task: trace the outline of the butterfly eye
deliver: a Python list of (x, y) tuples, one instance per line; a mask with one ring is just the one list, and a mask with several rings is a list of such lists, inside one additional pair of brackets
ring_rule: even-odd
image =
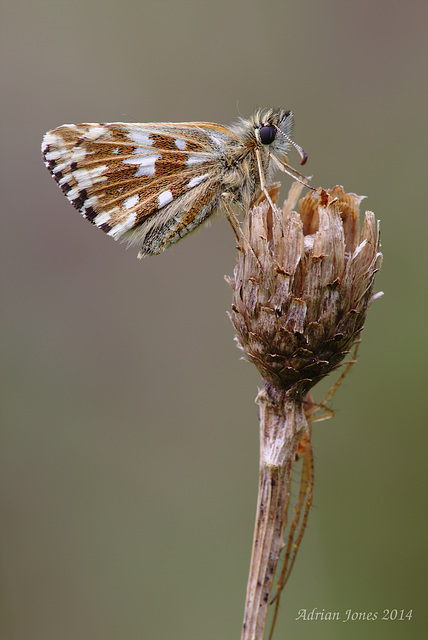
[(274, 140), (276, 136), (276, 129), (273, 125), (270, 125), (266, 126), (262, 126), (259, 130), (260, 139), (262, 143), (262, 144), (266, 145), (271, 144)]

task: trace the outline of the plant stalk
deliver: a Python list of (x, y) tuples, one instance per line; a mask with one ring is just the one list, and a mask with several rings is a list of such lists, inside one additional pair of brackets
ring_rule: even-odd
[(282, 534), (286, 524), (287, 510), (289, 501), (291, 473), (300, 441), (308, 427), (302, 402), (294, 398), (287, 397), (286, 391), (278, 389), (266, 381), (256, 400), (260, 407), (260, 462), (258, 500), (251, 561), (247, 589), (244, 617), (241, 640), (262, 640), (265, 627), (267, 614), (278, 558), (284, 544)]

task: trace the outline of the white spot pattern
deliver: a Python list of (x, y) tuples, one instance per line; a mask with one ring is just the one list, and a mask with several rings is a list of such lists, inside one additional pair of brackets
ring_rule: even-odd
[(139, 165), (138, 171), (135, 173), (135, 177), (147, 176), (154, 175), (155, 171), (155, 164), (157, 160), (162, 156), (153, 154), (142, 157), (128, 158), (122, 161), (126, 164)]
[(168, 204), (173, 200), (173, 196), (171, 190), (167, 190), (162, 192), (158, 195), (158, 207), (161, 208), (167, 204)]
[(190, 180), (187, 186), (189, 187), (187, 188), (192, 188), (196, 186), (209, 177), (209, 173), (207, 173), (200, 176), (195, 177)]
[(189, 156), (186, 162), (187, 165), (191, 165), (206, 162), (207, 158), (201, 154), (197, 154), (199, 155), (189, 155)]
[(75, 147), (72, 154), (70, 158), (70, 162), (78, 162), (83, 161), (87, 154), (86, 148), (82, 147)]
[(132, 127), (128, 134), (128, 138), (134, 142), (140, 145), (147, 146), (152, 146), (153, 142), (150, 138), (148, 134), (145, 133), (136, 127)]
[(138, 203), (139, 199), (139, 195), (137, 193), (136, 195), (129, 197), (124, 201), (124, 206), (126, 209), (130, 209)]
[(130, 229), (135, 225), (137, 214), (136, 212), (128, 215), (124, 222), (116, 224), (107, 234), (115, 239), (119, 238), (121, 235)]
[(102, 136), (103, 135), (108, 132), (108, 128), (101, 126), (91, 126), (85, 135), (86, 140), (95, 140)]
[(109, 222), (110, 218), (110, 213), (108, 212), (103, 212), (96, 216), (94, 220), (94, 224), (98, 227), (99, 227), (104, 224)]
[(101, 175), (108, 169), (108, 165), (101, 165), (89, 170), (82, 168), (77, 170), (72, 173), (73, 177), (77, 181), (79, 190), (88, 189), (93, 186), (95, 182), (105, 181), (108, 177)]

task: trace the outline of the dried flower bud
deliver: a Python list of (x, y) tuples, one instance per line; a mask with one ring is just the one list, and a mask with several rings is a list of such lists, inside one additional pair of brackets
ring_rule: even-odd
[[(359, 235), (359, 205), (362, 198), (353, 194), (345, 194), (342, 187), (338, 186), (328, 191), (321, 189), (309, 192), (299, 203), (299, 214), (292, 210), (300, 193), (301, 186), (295, 183), (283, 208), (273, 211), (265, 199), (246, 216), (242, 228), (243, 237), (238, 248), (238, 256), (233, 278), (229, 280), (233, 290), (233, 301), (231, 319), (237, 332), (237, 339), (248, 360), (255, 364), (266, 382), (285, 392), (288, 397), (302, 398), (314, 384), (337, 367), (359, 337), (372, 296), (374, 277), (381, 264), (379, 233), (373, 213), (366, 211), (362, 231)], [(270, 193), (275, 202), (279, 185), (271, 185)]]
[[(263, 638), (269, 601), (281, 548), (285, 545), (286, 551), (275, 598), (275, 606), (270, 637), (276, 620), (280, 594), (289, 576), (305, 527), (311, 502), (314, 474), (310, 427), (307, 421), (311, 387), (338, 366), (359, 337), (372, 296), (375, 275), (381, 264), (379, 233), (373, 213), (366, 212), (361, 236), (359, 232), (359, 205), (362, 199), (354, 194), (345, 194), (342, 187), (309, 192), (299, 203), (299, 213), (293, 211), (301, 190), (301, 184), (295, 183), (282, 210), (272, 207), (263, 195), (245, 218), (239, 243), (234, 278), (229, 280), (233, 290), (232, 321), (237, 332), (237, 340), (248, 360), (256, 365), (265, 381), (256, 399), (260, 409), (260, 455), (258, 504), (241, 640)], [(300, 488), (286, 544), (282, 541), (288, 515), (291, 476), (298, 451), (303, 452)], [(273, 203), (278, 199), (278, 185), (271, 185), (270, 194)]]

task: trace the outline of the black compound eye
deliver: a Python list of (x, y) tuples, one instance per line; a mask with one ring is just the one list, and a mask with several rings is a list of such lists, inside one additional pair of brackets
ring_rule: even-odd
[(261, 142), (265, 145), (271, 144), (274, 140), (276, 136), (276, 128), (272, 125), (266, 125), (268, 126), (263, 126), (259, 129), (259, 133)]

